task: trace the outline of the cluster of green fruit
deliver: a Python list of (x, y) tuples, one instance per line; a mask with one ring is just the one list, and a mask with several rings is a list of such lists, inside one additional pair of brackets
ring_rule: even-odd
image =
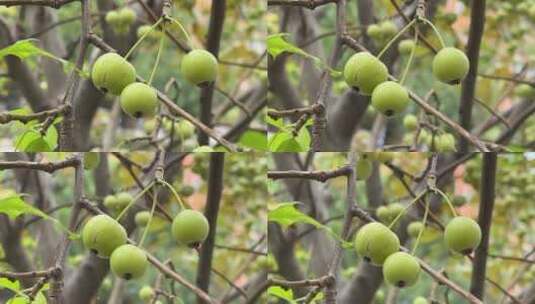
[(156, 41), (161, 38), (163, 34), (160, 30), (156, 29), (153, 29), (152, 26), (148, 25), (142, 25), (138, 27), (137, 31), (137, 35), (138, 39), (140, 39), (144, 36), (151, 41)]
[(132, 195), (131, 195), (127, 192), (120, 192), (115, 195), (109, 195), (104, 198), (103, 204), (109, 211), (118, 212), (122, 211), (125, 207), (126, 208), (133, 199)]
[(387, 20), (377, 24), (373, 24), (369, 25), (366, 31), (367, 35), (375, 41), (378, 45), (382, 45), (386, 44), (388, 40), (394, 36), (397, 32), (397, 26), (391, 21)]
[[(383, 274), (386, 282), (394, 286), (400, 287), (406, 287), (414, 285), (418, 280), (420, 270), (420, 266), (418, 260), (410, 254), (400, 251), (400, 243), (399, 239), (395, 233), (382, 223), (376, 222), (365, 224), (357, 233), (355, 239), (355, 247), (358, 255), (362, 256), (366, 262), (367, 261), (377, 266), (382, 266)], [(481, 240), (481, 231), (479, 225), (470, 218), (461, 216), (455, 216), (447, 225), (444, 232), (444, 237), (445, 243), (448, 249), (463, 254), (467, 254), (473, 251), (479, 244)], [(414, 223), (410, 229), (409, 234), (416, 237), (424, 227), (423, 223)]]
[(120, 35), (124, 35), (128, 33), (131, 25), (133, 24), (137, 17), (136, 12), (132, 9), (128, 7), (123, 8), (118, 10), (112, 10), (107, 13), (105, 17), (106, 22), (111, 26), (114, 32)]
[[(400, 84), (393, 81), (387, 81), (389, 74), (386, 65), (369, 52), (360, 52), (351, 56), (346, 63), (344, 69), (343, 73), (346, 83), (364, 95), (371, 95), (371, 105), (378, 111), (388, 117), (398, 114), (404, 111), (408, 105), (409, 101), (409, 92)], [(445, 47), (436, 54), (433, 60), (432, 67), (433, 75), (442, 82), (449, 84), (458, 84), (468, 74), (469, 64), (468, 57), (461, 51), (452, 47)], [(415, 45), (409, 45), (405, 42), (403, 48), (411, 49)]]
[(384, 163), (391, 162), (395, 154), (395, 153), (391, 152), (380, 151), (376, 152), (367, 152), (361, 153), (359, 158), (356, 162), (356, 180), (365, 180), (369, 178), (372, 172), (373, 164), (371, 162), (376, 161)]
[[(131, 116), (137, 118), (153, 116), (156, 112), (158, 104), (158, 95), (156, 90), (149, 85), (140, 82), (136, 82), (136, 71), (132, 64), (116, 53), (106, 53), (98, 58), (95, 62), (92, 68), (91, 76), (94, 86), (103, 92), (115, 95), (120, 95), (120, 103), (123, 110)], [(209, 52), (201, 49), (197, 49), (191, 51), (183, 57), (181, 64), (181, 73), (191, 84), (200, 85), (215, 81), (217, 73), (218, 65), (217, 59)]]
[[(93, 253), (102, 258), (109, 258), (111, 270), (119, 277), (128, 280), (141, 277), (145, 272), (148, 265), (148, 261), (146, 253), (140, 248), (134, 245), (127, 244), (127, 235), (126, 231), (118, 221), (107, 215), (102, 214), (93, 217), (84, 225), (82, 233), (82, 239), (85, 246)], [(172, 234), (174, 238), (179, 244), (188, 246), (194, 248), (198, 247), (207, 237), (209, 230), (209, 225), (207, 220), (203, 214), (197, 211), (186, 209), (177, 214), (174, 219), (172, 225)], [(142, 222), (145, 226), (151, 217), (149, 212), (148, 217), (141, 221), (136, 214), (136, 222)]]
[[(418, 143), (424, 144), (428, 146), (431, 151), (444, 152), (456, 152), (456, 143), (455, 138), (452, 134), (447, 132), (443, 132), (439, 134), (432, 133), (425, 128), (419, 124), (418, 119), (414, 114), (408, 114), (404, 117), (403, 122), (404, 128), (408, 131), (415, 131), (421, 126), (420, 132), (418, 136)], [(404, 140), (408, 144), (412, 144), (414, 135), (408, 133)]]

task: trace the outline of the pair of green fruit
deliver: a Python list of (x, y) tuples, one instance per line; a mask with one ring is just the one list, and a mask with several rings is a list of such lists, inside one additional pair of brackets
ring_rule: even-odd
[[(152, 87), (144, 83), (136, 82), (136, 72), (134, 67), (122, 57), (115, 53), (106, 53), (98, 58), (95, 62), (92, 69), (91, 76), (94, 85), (103, 92), (115, 95), (120, 95), (120, 103), (123, 110), (131, 116), (136, 118), (152, 116), (155, 114), (158, 104), (158, 95), (156, 90)], [(208, 51), (198, 49), (191, 51), (183, 57), (181, 64), (181, 73), (186, 79), (193, 84), (198, 85), (215, 81), (217, 74), (218, 66), (217, 59)]]
[(137, 16), (135, 11), (128, 7), (125, 7), (119, 10), (113, 10), (108, 12), (105, 17), (106, 22), (111, 25), (114, 31), (118, 34), (124, 34), (128, 33), (128, 31), (133, 22), (136, 20)]
[[(121, 278), (128, 280), (141, 277), (144, 273), (148, 264), (147, 256), (143, 250), (131, 244), (126, 244), (127, 240), (127, 235), (126, 231), (119, 222), (107, 215), (97, 215), (89, 220), (84, 226), (82, 233), (82, 239), (85, 246), (98, 256), (104, 258), (110, 257), (110, 266), (115, 275)], [(202, 213), (192, 210), (182, 210), (174, 219), (172, 225), (172, 235), (178, 243), (192, 247), (198, 247), (207, 237), (209, 230), (209, 225), (207, 220)]]
[[(396, 234), (383, 224), (376, 222), (365, 224), (358, 232), (355, 238), (355, 247), (358, 254), (368, 261), (375, 265), (383, 267), (383, 276), (388, 283), (395, 286), (400, 287), (412, 286), (417, 282), (420, 270), (419, 262), (412, 255), (399, 251), (400, 243)], [(481, 240), (481, 231), (479, 225), (469, 217), (457, 216), (450, 221), (446, 227), (444, 233), (444, 237), (447, 248), (459, 253), (467, 254), (473, 251), (479, 244)], [(424, 229), (423, 224), (414, 230)]]
[(395, 35), (398, 30), (396, 25), (391, 21), (386, 20), (378, 24), (373, 24), (369, 26), (368, 27), (366, 31), (367, 35), (373, 39), (381, 44), (382, 44), (387, 40)]
[(128, 205), (133, 199), (132, 195), (131, 195), (127, 192), (121, 192), (115, 195), (109, 195), (105, 197), (103, 203), (106, 208), (110, 210), (117, 211), (121, 211), (128, 206)]
[[(345, 65), (343, 73), (346, 83), (357, 90), (364, 95), (371, 95), (371, 103), (374, 108), (386, 116), (392, 116), (400, 113), (405, 110), (409, 102), (409, 93), (403, 86), (396, 82), (392, 81), (387, 81), (389, 73), (387, 68), (378, 58), (367, 52), (361, 52), (355, 54), (349, 58)], [(447, 47), (440, 50), (435, 56), (433, 60), (432, 68), (434, 76), (441, 81), (450, 84), (457, 84), (468, 74), (469, 62), (465, 54), (461, 51), (452, 47)]]
[(376, 215), (377, 217), (382, 223), (389, 224), (400, 214), (404, 211), (404, 207), (402, 204), (398, 203), (394, 203), (384, 206), (380, 206), (376, 211)]

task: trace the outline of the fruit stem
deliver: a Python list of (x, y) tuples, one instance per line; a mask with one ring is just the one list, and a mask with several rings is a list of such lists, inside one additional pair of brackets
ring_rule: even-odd
[(416, 22), (416, 19), (413, 19), (412, 21), (407, 24), (394, 36), (380, 52), (376, 57), (380, 59), (382, 55), (386, 52), (393, 43)]
[(148, 81), (148, 85), (151, 85), (153, 79), (156, 71), (159, 64), (160, 59), (162, 51), (164, 47), (165, 36), (162, 35), (160, 39), (159, 47), (154, 65)]
[(432, 190), (439, 193), (446, 201), (453, 215), (453, 216), (457, 216), (457, 215), (456, 211), (449, 198), (446, 194), (436, 187), (432, 189)]
[(164, 20), (161, 17), (155, 24), (151, 26), (150, 30), (145, 33), (141, 36), (138, 40), (127, 53), (124, 57), (125, 60), (128, 60), (127, 59), (132, 53), (151, 32)]
[(180, 22), (177, 20), (169, 16), (165, 17), (170, 20), (174, 23), (178, 25), (179, 28), (182, 32), (186, 38), (187, 41), (191, 48), (193, 48), (192, 42), (187, 32)]
[(429, 200), (426, 201), (426, 202), (423, 220), (423, 226), (418, 235), (415, 241), (414, 247), (413, 248), (411, 252), (411, 255), (415, 255), (415, 253), (419, 244), (421, 237), (422, 236), (425, 229), (425, 226), (426, 224), (429, 211)]
[(432, 22), (425, 18), (420, 18), (420, 20), (421, 20), (428, 24), (433, 30), (437, 36), (439, 40), (442, 47), (443, 48), (447, 47), (446, 46), (442, 37), (440, 33), (437, 28), (436, 28)]
[(427, 192), (427, 190), (424, 190), (419, 194), (402, 210), (394, 219), (389, 225), (388, 228), (391, 229), (399, 219), (400, 217), (404, 215), (407, 209), (411, 207), (412, 203), (413, 204), (423, 197)]
[(116, 219), (118, 222), (121, 218), (132, 205), (143, 195), (150, 189), (151, 189), (154, 184), (154, 181), (148, 185), (139, 193), (132, 199), (129, 203), (120, 213), (117, 217)]
[(158, 185), (154, 185), (153, 201), (152, 204), (150, 215), (149, 219), (146, 226), (145, 227), (141, 238), (138, 244), (139, 247), (142, 247), (142, 245), (146, 236), (152, 221), (154, 214), (155, 208), (157, 203), (158, 189)]
[(173, 194), (179, 203), (180, 207), (183, 209), (191, 209), (191, 207), (183, 202), (179, 195), (176, 191), (173, 186), (166, 182), (165, 180), (161, 179), (157, 181), (161, 183), (164, 185), (169, 188), (169, 189)]
[(402, 86), (404, 82), (408, 73), (410, 67), (415, 54), (416, 46), (417, 48), (418, 38), (418, 33), (417, 24), (416, 26), (414, 38), (414, 45), (409, 56), (406, 66), (403, 72), (399, 82)]

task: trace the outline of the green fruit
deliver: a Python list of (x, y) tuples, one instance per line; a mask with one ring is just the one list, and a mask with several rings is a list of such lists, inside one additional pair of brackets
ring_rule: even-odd
[(180, 120), (176, 125), (176, 130), (180, 137), (186, 139), (190, 137), (194, 134), (195, 130), (195, 126), (193, 124), (186, 120)]
[(418, 262), (414, 257), (407, 253), (403, 252), (396, 252), (389, 256), (385, 261), (383, 265), (383, 275), (387, 283), (401, 288), (411, 286), (417, 282), (419, 275), (420, 270), (420, 266)]
[(112, 195), (109, 195), (104, 198), (104, 202), (103, 203), (106, 208), (111, 210), (118, 209), (119, 204), (116, 196)]
[(162, 34), (163, 33), (156, 29), (153, 29), (151, 25), (143, 25), (138, 27), (137, 31), (137, 35), (138, 39), (139, 39), (144, 36), (145, 36), (145, 38), (153, 41), (158, 39), (161, 38)]
[(417, 238), (420, 233), (424, 228), (424, 226), (422, 222), (418, 221), (413, 221), (415, 222), (411, 222), (407, 227), (407, 231), (408, 235), (414, 238)]
[(413, 131), (417, 129), (419, 122), (418, 124), (418, 120), (416, 116), (411, 114), (409, 114), (405, 116), (403, 120), (403, 124), (406, 130), (411, 131)]
[(469, 254), (478, 246), (481, 240), (481, 230), (477, 222), (476, 222), (470, 218), (462, 216), (457, 216), (450, 221), (445, 228), (444, 235), (446, 245), (449, 249), (462, 254)]
[(193, 187), (189, 185), (182, 185), (179, 190), (179, 194), (182, 196), (187, 197), (191, 196), (194, 192), (195, 191), (194, 187)]
[(206, 238), (209, 232), (209, 224), (205, 216), (200, 212), (193, 210), (187, 209), (180, 212), (174, 219), (172, 225), (172, 234), (176, 241), (180, 244), (195, 248), (199, 246)]
[(435, 142), (436, 150), (439, 152), (454, 152), (456, 151), (455, 140), (454, 136), (449, 133), (445, 133), (440, 135), (436, 139), (436, 144)]
[(112, 270), (115, 275), (126, 280), (135, 279), (140, 277), (144, 274), (148, 264), (147, 257), (144, 251), (137, 247), (129, 244), (126, 244), (121, 246), (114, 250), (110, 258), (110, 266)]
[(365, 180), (369, 178), (372, 172), (372, 163), (370, 160), (366, 159), (359, 159), (356, 163), (356, 179), (359, 180)]
[(391, 21), (385, 21), (380, 24), (380, 25), (382, 36), (385, 38), (389, 38), (393, 36), (397, 33), (398, 30), (396, 24)]
[(128, 205), (133, 199), (132, 195), (131, 195), (127, 192), (121, 192), (116, 195), (116, 209), (121, 210), (122, 210), (128, 206)]
[(135, 222), (138, 227), (146, 227), (150, 219), (150, 212), (148, 211), (139, 211), (141, 212), (137, 212), (135, 216)]
[(371, 95), (376, 86), (377, 86), (381, 83), (386, 81), (388, 77), (388, 69), (378, 58), (367, 52), (361, 52), (351, 56), (345, 65), (343, 73), (346, 83), (357, 90), (364, 95)]
[(398, 48), (399, 53), (403, 55), (407, 55), (411, 53), (412, 51), (416, 46), (414, 41), (410, 39), (399, 41)]
[(93, 65), (91, 76), (94, 86), (105, 93), (110, 93), (114, 95), (119, 95), (126, 86), (134, 82), (136, 77), (136, 72), (133, 66), (121, 56), (115, 53), (106, 53), (98, 58)]
[(530, 85), (526, 84), (521, 84), (517, 86), (516, 86), (514, 90), (515, 95), (522, 98), (531, 98), (535, 97), (535, 88)]
[(358, 254), (368, 261), (376, 265), (382, 265), (386, 258), (393, 253), (399, 250), (399, 240), (395, 233), (394, 233), (386, 226), (380, 223), (375, 222), (373, 223), (369, 223), (360, 228), (355, 238), (355, 247)]
[(108, 12), (107, 13), (105, 17), (106, 22), (114, 26), (120, 23), (120, 18), (118, 12), (113, 10)]
[(128, 7), (125, 7), (120, 10), (119, 11), (118, 13), (121, 24), (125, 25), (127, 26), (131, 24), (135, 21), (137, 16), (135, 11)]
[(391, 220), (391, 214), (389, 209), (385, 206), (380, 206), (382, 207), (377, 208), (376, 213), (377, 218), (382, 222), (388, 225)]
[(83, 166), (84, 164), (84, 169), (88, 170), (92, 170), (96, 168), (98, 165), (100, 161), (100, 154), (97, 152), (86, 152), (84, 155), (84, 159)]
[(183, 57), (181, 64), (181, 72), (186, 80), (193, 84), (197, 85), (201, 85), (207, 83), (214, 82), (216, 78), (218, 70), (218, 62), (215, 56), (211, 53), (205, 50), (197, 49), (191, 51)]
[(402, 204), (398, 203), (393, 203), (388, 205), (388, 209), (390, 213), (391, 219), (392, 220), (393, 220), (399, 215), (404, 212), (405, 207)]
[(378, 85), (373, 91), (371, 99), (371, 103), (374, 108), (382, 113), (386, 116), (389, 117), (402, 112), (408, 106), (409, 100), (409, 95), (407, 91), (404, 87), (397, 83), (392, 81), (387, 81)]
[(418, 139), (419, 143), (424, 143), (422, 144), (430, 145), (431, 143), (432, 138), (432, 134), (427, 130), (422, 128), (419, 134), (419, 138)]
[(91, 218), (85, 225), (82, 232), (82, 238), (84, 246), (91, 250), (94, 253), (101, 257), (109, 257), (112, 252), (118, 247), (126, 243), (127, 235), (125, 229), (115, 220), (107, 215), (98, 215)]
[(155, 89), (143, 83), (136, 82), (125, 87), (120, 96), (120, 101), (122, 109), (131, 116), (137, 118), (152, 116), (155, 114), (158, 104), (157, 93)]
[(467, 201), (465, 197), (461, 195), (454, 195), (451, 201), (454, 206), (459, 207), (465, 205)]
[(382, 36), (382, 31), (379, 25), (375, 24), (371, 24), (367, 29), (367, 35), (373, 39), (380, 39)]
[(451, 47), (447, 47), (440, 50), (435, 56), (432, 63), (432, 68), (433, 74), (436, 78), (442, 82), (449, 84), (459, 84), (461, 81), (467, 74), (469, 70), (469, 61), (465, 54), (461, 50)]
[(422, 297), (418, 296), (420, 297), (416, 297), (413, 301), (413, 304), (428, 304), (428, 302), (426, 298)]
[(143, 128), (146, 134), (151, 134), (156, 127), (156, 120), (154, 119), (148, 119), (143, 122)]
[(139, 298), (144, 301), (147, 302), (151, 300), (154, 296), (155, 294), (153, 289), (149, 286), (143, 286), (140, 290), (138, 294)]

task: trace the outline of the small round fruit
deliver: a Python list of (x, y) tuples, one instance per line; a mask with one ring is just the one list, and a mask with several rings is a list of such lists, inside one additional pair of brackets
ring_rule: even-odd
[(409, 55), (416, 46), (415, 45), (414, 41), (410, 39), (406, 39), (399, 42), (398, 46), (398, 50), (400, 54), (405, 55)]
[(382, 206), (378, 208), (377, 207), (376, 214), (377, 218), (382, 222), (386, 224), (390, 222), (391, 220), (391, 213), (387, 206)]
[(162, 34), (163, 33), (156, 29), (152, 29), (152, 26), (148, 25), (141, 25), (143, 26), (139, 26), (137, 30), (137, 35), (138, 39), (139, 39), (144, 36), (148, 39), (151, 40), (156, 40), (160, 38)]
[(522, 98), (530, 98), (535, 97), (535, 87), (530, 86), (532, 85), (525, 84), (521, 84), (517, 86), (516, 86), (514, 90), (515, 95)]
[(369, 178), (372, 172), (372, 163), (370, 160), (366, 159), (359, 159), (356, 163), (356, 179), (359, 180), (365, 180)]
[(139, 211), (141, 212), (137, 212), (135, 216), (135, 221), (136, 225), (140, 227), (146, 227), (150, 219), (150, 212), (148, 211)]
[(403, 124), (406, 130), (411, 131), (413, 131), (417, 129), (418, 125), (418, 120), (416, 116), (412, 114), (409, 114), (405, 116), (403, 120)]
[(369, 223), (360, 228), (355, 238), (355, 246), (357, 253), (366, 260), (376, 265), (382, 265), (386, 258), (390, 255), (399, 250), (399, 240), (395, 233), (392, 232), (389, 228), (382, 224), (377, 222)]
[(133, 245), (126, 244), (121, 246), (114, 250), (110, 258), (110, 266), (112, 270), (115, 275), (126, 280), (134, 279), (140, 277), (144, 274), (148, 264), (147, 258), (145, 252), (139, 248)]
[(409, 102), (409, 95), (407, 91), (404, 87), (397, 83), (392, 81), (387, 81), (378, 85), (373, 91), (371, 99), (371, 103), (374, 108), (382, 113), (386, 116), (389, 117), (394, 115), (400, 113), (405, 110)]
[(105, 21), (111, 25), (116, 25), (120, 23), (120, 18), (118, 12), (112, 10), (107, 13), (105, 17)]
[(133, 200), (132, 194), (131, 196), (128, 192), (121, 192), (116, 195), (116, 201), (117, 199), (116, 205), (116, 209), (122, 210), (123, 209)]
[(182, 196), (187, 197), (191, 196), (194, 192), (195, 191), (194, 187), (193, 187), (189, 185), (182, 185), (179, 190), (179, 194)]
[(399, 214), (403, 213), (405, 208), (402, 204), (398, 203), (393, 203), (389, 205), (388, 204), (389, 213), (390, 211), (391, 219), (394, 220)]
[(440, 50), (435, 56), (432, 63), (432, 68), (433, 74), (436, 78), (442, 82), (449, 84), (459, 84), (461, 81), (467, 74), (469, 70), (469, 61), (466, 55), (460, 50), (456, 48), (451, 47), (447, 47)]
[(105, 207), (111, 210), (118, 209), (119, 204), (116, 196), (112, 195), (109, 195), (105, 197), (103, 203)]
[(428, 302), (426, 298), (419, 296), (420, 297), (416, 297), (413, 301), (413, 304), (428, 304)]
[(414, 257), (407, 253), (403, 252), (396, 252), (389, 256), (385, 261), (383, 265), (383, 275), (387, 283), (401, 288), (410, 286), (414, 285), (417, 281), (419, 276), (420, 270), (420, 266), (418, 262)]
[(85, 225), (82, 232), (82, 239), (84, 246), (91, 250), (94, 253), (101, 257), (109, 257), (116, 248), (126, 243), (127, 237), (125, 229), (114, 219), (107, 215), (98, 215), (91, 218)]
[(186, 245), (193, 248), (197, 247), (207, 238), (209, 231), (209, 224), (206, 218), (202, 213), (195, 210), (187, 209), (180, 212), (174, 219), (172, 225), (172, 234), (176, 241), (180, 244)]
[(216, 78), (218, 70), (218, 62), (215, 56), (211, 53), (205, 50), (197, 49), (191, 51), (183, 57), (181, 64), (181, 72), (187, 81), (195, 85), (200, 85), (207, 83), (214, 82)]
[(373, 39), (380, 39), (382, 35), (382, 31), (379, 25), (375, 24), (371, 24), (367, 29), (367, 35)]
[(445, 228), (444, 235), (446, 245), (449, 249), (462, 254), (469, 254), (478, 246), (481, 240), (481, 230), (477, 222), (476, 222), (470, 218), (462, 216), (457, 216), (450, 221)]
[(180, 137), (186, 139), (190, 137), (194, 134), (195, 130), (195, 126), (193, 124), (186, 120), (180, 120), (176, 125), (176, 130)]
[(397, 33), (398, 30), (397, 27), (394, 22), (390, 21), (385, 21), (380, 24), (380, 26), (382, 35), (386, 38), (389, 38), (393, 36)]
[(454, 206), (459, 207), (465, 205), (467, 201), (465, 196), (459, 195), (454, 195), (451, 201)]
[(125, 87), (120, 96), (120, 103), (123, 110), (131, 116), (137, 118), (152, 116), (155, 114), (158, 104), (157, 93), (155, 89), (143, 83), (136, 82)]
[(381, 83), (386, 81), (388, 77), (388, 69), (378, 58), (367, 52), (360, 52), (351, 56), (345, 65), (343, 73), (346, 83), (357, 90), (364, 95), (371, 95), (375, 87)]
[(98, 58), (93, 65), (91, 75), (94, 86), (105, 93), (110, 93), (114, 95), (119, 95), (125, 87), (135, 81), (136, 72), (133, 66), (121, 56), (115, 53), (106, 53)]
[(124, 7), (118, 12), (119, 18), (122, 24), (124, 25), (128, 25), (132, 24), (135, 20), (137, 16), (136, 17), (136, 12), (132, 9), (128, 7)]
[(444, 133), (439, 136), (436, 140), (435, 147), (436, 145), (436, 150), (439, 152), (455, 152), (456, 150), (455, 143), (455, 139), (453, 135), (449, 133)]
[(138, 295), (140, 299), (146, 302), (150, 301), (154, 296), (155, 294), (153, 289), (149, 286), (146, 286), (146, 285), (142, 287), (139, 292)]
[(415, 222), (411, 222), (407, 227), (407, 231), (408, 235), (414, 238), (417, 238), (420, 233), (424, 228), (424, 226), (422, 222), (418, 221), (413, 221)]
[(84, 169), (88, 170), (92, 170), (96, 168), (98, 165), (100, 161), (100, 154), (97, 152), (88, 152), (84, 154), (84, 161), (83, 166), (84, 164)]

